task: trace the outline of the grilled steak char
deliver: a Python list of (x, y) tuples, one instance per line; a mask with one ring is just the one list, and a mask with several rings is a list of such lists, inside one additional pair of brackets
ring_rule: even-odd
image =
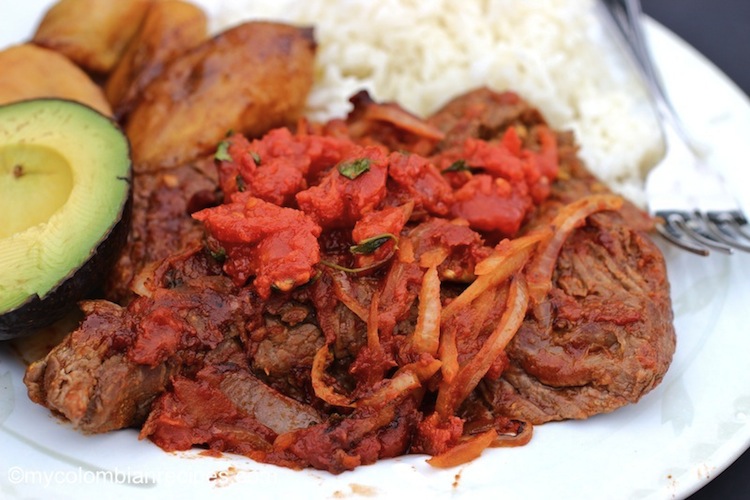
[[(321, 265), (319, 274), (310, 284), (263, 299), (251, 285), (241, 285), (224, 274), (221, 260), (198, 242), (185, 193), (192, 195), (214, 184), (201, 168), (172, 169), (169, 173), (198, 181), (175, 184), (153, 177), (136, 207), (141, 228), (159, 229), (168, 221), (176, 231), (167, 241), (172, 255), (129, 248), (147, 261), (135, 264), (124, 255), (117, 272), (140, 277), (131, 284), (138, 292), (120, 305), (101, 300), (85, 304), (86, 320), (44, 359), (30, 365), (25, 381), (32, 399), (57, 412), (88, 433), (142, 425), (142, 434), (168, 450), (201, 445), (291, 467), (318, 467), (335, 473), (421, 447), (416, 437), (422, 417), (433, 410), (434, 401), (420, 389), (389, 398), (387, 373), (397, 377), (393, 367), (426, 362), (410, 353), (404, 340), (415, 330), (423, 270), (416, 263), (396, 259), (360, 279)], [(481, 415), (535, 423), (592, 416), (636, 401), (660, 382), (674, 353), (675, 341), (664, 258), (646, 233), (650, 227), (649, 217), (627, 202), (621, 211), (596, 213), (568, 237), (558, 257), (549, 294), (542, 303), (530, 308), (520, 330), (458, 413), (464, 416)], [(542, 142), (535, 127), (545, 123), (538, 112), (516, 96), (481, 89), (454, 100), (427, 122), (446, 136), (429, 147), (435, 155), (455, 147), (468, 137), (497, 138), (512, 126), (527, 145)], [(443, 246), (446, 257), (437, 273), (454, 281), (443, 285), (442, 298), (446, 304), (467, 285), (461, 282), (493, 248), (467, 226), (432, 217), (431, 211), (448, 211), (448, 195), (445, 204), (414, 203), (409, 224), (398, 231), (411, 241), (417, 259), (434, 245)], [(561, 173), (553, 184), (535, 178), (531, 195), (545, 199), (539, 207), (522, 218), (522, 233), (549, 223), (563, 206), (589, 194), (607, 190), (578, 160), (572, 135), (558, 133), (555, 151)], [(386, 120), (368, 121), (362, 107), (371, 104), (360, 95), (349, 122), (328, 125), (335, 131), (344, 126), (353, 135), (373, 134), (393, 148), (409, 146), (424, 152), (425, 144)], [(381, 382), (360, 397), (382, 402), (368, 407), (333, 405), (316, 397), (311, 371), (326, 347), (331, 348), (325, 381), (341, 393), (359, 391), (373, 380)], [(366, 305), (378, 298), (380, 346), (372, 346), (364, 313), (341, 298)], [(332, 260), (352, 243), (335, 229), (323, 234), (322, 257)], [(444, 192), (442, 179), (428, 177), (423, 169), (416, 191)], [(394, 191), (397, 199), (412, 188), (402, 183)], [(501, 313), (491, 310), (486, 317), (497, 318)], [(461, 267), (457, 249), (466, 256)]]

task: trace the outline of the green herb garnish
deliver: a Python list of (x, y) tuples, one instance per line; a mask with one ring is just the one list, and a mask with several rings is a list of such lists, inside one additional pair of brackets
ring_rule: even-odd
[(232, 161), (232, 158), (228, 151), (230, 145), (229, 141), (221, 141), (218, 146), (216, 151), (214, 155), (214, 159), (218, 161)]
[(331, 268), (352, 274), (356, 274), (375, 269), (386, 263), (395, 255), (398, 248), (398, 238), (394, 235), (389, 233), (386, 233), (363, 240), (360, 244), (351, 246), (349, 251), (353, 254), (370, 254), (382, 246), (387, 241), (392, 240), (396, 243), (384, 258), (375, 262), (369, 264), (363, 267), (353, 268), (346, 267), (330, 261), (321, 260), (320, 264), (324, 265)]
[(389, 240), (398, 241), (397, 237), (394, 235), (389, 233), (385, 233), (364, 240), (358, 244), (350, 247), (350, 252), (353, 254), (365, 255), (374, 253), (379, 248)]
[(452, 163), (450, 166), (443, 170), (443, 172), (455, 172), (470, 171), (470, 168), (464, 159), (459, 159)]
[(226, 250), (223, 248), (219, 248), (216, 250), (210, 250), (210, 254), (212, 258), (219, 262), (223, 262), (226, 260), (227, 256)]
[(350, 160), (339, 164), (338, 169), (339, 173), (348, 179), (353, 180), (362, 174), (370, 170), (371, 159), (367, 158), (360, 158), (358, 159)]

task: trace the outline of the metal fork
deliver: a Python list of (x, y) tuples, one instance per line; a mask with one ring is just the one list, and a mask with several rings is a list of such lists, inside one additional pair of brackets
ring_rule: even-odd
[[(735, 250), (750, 251), (750, 229), (748, 221), (718, 172), (710, 166), (705, 152), (691, 137), (668, 97), (652, 58), (641, 21), (643, 15), (640, 0), (601, 0), (619, 30), (625, 49), (630, 51), (635, 63), (642, 74), (661, 121), (667, 148), (667, 159), (670, 165), (664, 160), (652, 173), (647, 186), (650, 209), (657, 219), (656, 230), (668, 241), (686, 250), (705, 256), (712, 250), (730, 254)], [(691, 187), (689, 168), (692, 164), (697, 181)], [(648, 188), (656, 184), (666, 188), (658, 193)], [(677, 192), (679, 188), (689, 194), (680, 196)], [(676, 208), (687, 203), (687, 208)], [(674, 182), (662, 182), (667, 178)], [(666, 207), (661, 210), (657, 205)]]

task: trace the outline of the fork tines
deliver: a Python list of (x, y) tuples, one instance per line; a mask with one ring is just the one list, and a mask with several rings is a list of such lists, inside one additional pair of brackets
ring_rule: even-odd
[(735, 250), (750, 252), (750, 227), (747, 220), (740, 211), (690, 211), (666, 210), (655, 213), (659, 219), (656, 226), (659, 233), (669, 241), (682, 248), (701, 255), (708, 255), (711, 249), (724, 253), (731, 254)]

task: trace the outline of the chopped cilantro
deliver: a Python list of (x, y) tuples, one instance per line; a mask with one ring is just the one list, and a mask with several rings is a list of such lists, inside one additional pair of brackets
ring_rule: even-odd
[(228, 151), (229, 145), (229, 141), (221, 141), (218, 146), (216, 151), (214, 155), (214, 159), (218, 161), (232, 161), (232, 158)]
[(348, 179), (353, 180), (362, 174), (370, 170), (371, 159), (367, 158), (360, 158), (358, 159), (350, 160), (339, 164), (338, 169), (339, 173)]
[(467, 164), (465, 160), (459, 159), (452, 163), (450, 166), (443, 170), (443, 172), (455, 172), (470, 171), (470, 167)]
[(364, 240), (359, 244), (350, 247), (350, 252), (354, 254), (372, 254), (385, 243), (390, 240), (397, 241), (397, 239), (395, 235), (389, 233), (385, 233)]

